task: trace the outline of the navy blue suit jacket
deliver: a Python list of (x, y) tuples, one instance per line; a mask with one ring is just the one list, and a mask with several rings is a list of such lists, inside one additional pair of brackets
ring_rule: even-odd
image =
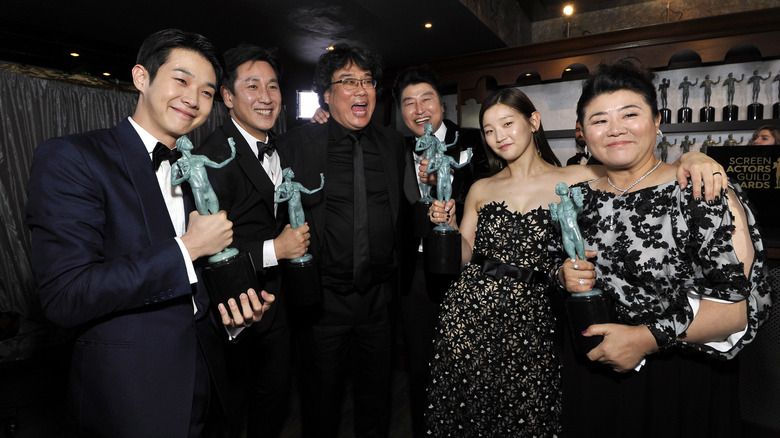
[[(32, 263), (38, 285), (37, 290), (45, 316), (57, 325), (78, 328), (71, 366), (69, 390), (72, 408), (83, 433), (118, 437), (163, 436), (184, 438), (187, 434), (193, 399), (197, 348), (203, 348), (216, 388), (224, 388), (225, 377), (221, 342), (228, 337), (213, 313), (202, 281), (191, 286), (173, 227), (146, 149), (129, 121), (125, 120), (113, 128), (51, 139), (41, 144), (35, 151), (28, 190), (27, 218), (32, 237)], [(185, 211), (193, 210), (192, 202), (186, 202)], [(193, 295), (198, 308), (197, 315), (193, 309)]]

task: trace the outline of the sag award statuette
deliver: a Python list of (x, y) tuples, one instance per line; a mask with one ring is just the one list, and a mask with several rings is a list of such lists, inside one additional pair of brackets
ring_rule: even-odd
[[(422, 184), (422, 197), (413, 204), (413, 235), (417, 237), (427, 237), (431, 226), (428, 213), (434, 199), (431, 195), (431, 186), (427, 184)], [(439, 144), (438, 138), (433, 135), (433, 127), (432, 123), (427, 123), (424, 127), (424, 135), (417, 139), (415, 146), (415, 152), (423, 152), (422, 159), (432, 160), (435, 154)], [(455, 140), (452, 144), (456, 144), (459, 133), (456, 132)], [(445, 149), (452, 145), (444, 145)]]
[(670, 79), (663, 78), (660, 83), (658, 88), (660, 93), (660, 96), (662, 107), (660, 110), (661, 118), (661, 123), (666, 124), (671, 123), (671, 118), (672, 112), (667, 106), (668, 89), (671, 83)]
[(721, 77), (719, 75), (717, 81), (712, 81), (709, 75), (705, 75), (705, 77), (700, 86), (700, 88), (704, 88), (704, 100), (705, 106), (700, 109), (700, 122), (713, 122), (715, 115), (715, 110), (710, 104), (711, 100), (712, 86), (717, 85), (720, 81)]
[[(587, 292), (579, 293), (569, 293), (565, 301), (565, 308), (576, 350), (581, 353), (586, 354), (603, 340), (602, 336), (585, 337), (581, 333), (591, 325), (610, 322), (610, 305), (607, 297), (598, 289), (593, 289)], [(584, 243), (577, 222), (577, 216), (582, 210), (583, 200), (581, 190), (577, 188), (572, 188), (570, 198), (567, 185), (562, 182), (555, 185), (555, 193), (561, 197), (560, 203), (549, 203), (552, 220), (560, 224), (563, 246), (569, 258), (574, 262), (585, 259)]]
[[(283, 264), (285, 271), (283, 277), (286, 290), (296, 291), (295, 295), (289, 295), (295, 302), (294, 304), (304, 306), (319, 302), (322, 297), (322, 292), (318, 270), (312, 255), (307, 253), (300, 257), (288, 261)], [(324, 187), (324, 174), (321, 173), (321, 184), (319, 188), (312, 190), (308, 190), (299, 183), (291, 180), (296, 176), (290, 167), (283, 169), (282, 175), (284, 180), (276, 190), (274, 202), (278, 204), (287, 202), (291, 229), (297, 229), (305, 223), (305, 218), (300, 193), (311, 194), (318, 192)]]
[[(460, 272), (461, 262), (461, 240), (460, 233), (446, 222), (442, 222), (432, 229), (427, 239), (426, 260), (428, 271), (435, 274), (456, 274)], [(469, 163), (472, 157), (472, 148), (467, 148), (467, 158), (464, 162), (459, 164), (456, 160), (445, 153), (448, 146), (442, 142), (437, 142), (435, 154), (430, 160), (426, 169), (427, 173), (437, 172), (437, 199), (445, 204), (451, 198), (452, 192), (450, 177), (450, 167), (460, 168)]]
[(778, 101), (773, 104), (772, 117), (772, 118), (776, 119), (780, 118), (780, 72), (778, 72), (778, 74), (773, 78), (772, 82), (778, 82)]
[(768, 80), (771, 76), (771, 71), (765, 79), (758, 74), (758, 70), (754, 70), (752, 77), (748, 78), (747, 84), (752, 84), (752, 103), (748, 107), (748, 120), (759, 120), (763, 119), (763, 104), (759, 103), (758, 100), (760, 93), (760, 83), (764, 80)]
[(692, 118), (693, 110), (687, 106), (689, 98), (690, 92), (690, 87), (695, 86), (698, 82), (698, 78), (692, 83), (689, 81), (687, 76), (685, 76), (682, 83), (679, 84), (678, 89), (682, 89), (682, 107), (678, 111), (678, 123), (688, 123), (692, 122)]
[(739, 114), (739, 107), (733, 104), (735, 92), (735, 84), (744, 81), (744, 73), (739, 81), (733, 77), (733, 73), (729, 73), (726, 79), (724, 79), (723, 86), (727, 87), (727, 105), (723, 107), (722, 120), (725, 121), (737, 121)]
[[(208, 258), (209, 263), (203, 270), (203, 275), (210, 298), (215, 303), (226, 303), (232, 297), (238, 302), (241, 293), (246, 293), (249, 288), (253, 288), (259, 295), (261, 289), (251, 256), (248, 252), (240, 252), (233, 248), (226, 248), (220, 252)], [(236, 153), (233, 138), (228, 139), (232, 156), (221, 163), (216, 163), (203, 155), (192, 155), (193, 145), (186, 135), (179, 138), (176, 142), (177, 148), (183, 155), (172, 165), (171, 176), (171, 182), (173, 186), (187, 181), (191, 187), (197, 209), (200, 215), (206, 215), (213, 214), (219, 211), (219, 203), (215, 193), (208, 179), (205, 167), (220, 168), (224, 166), (234, 158)]]

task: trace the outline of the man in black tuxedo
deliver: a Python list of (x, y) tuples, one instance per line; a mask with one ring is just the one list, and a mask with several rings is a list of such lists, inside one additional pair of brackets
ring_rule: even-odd
[(378, 57), (362, 49), (340, 44), (321, 57), (316, 68), (314, 84), (322, 106), (331, 112), (327, 123), (302, 126), (281, 136), (279, 150), (283, 158), (289, 161), (298, 181), (306, 188), (320, 187), (320, 173), (324, 174), (324, 190), (303, 197), (302, 202), (311, 233), (310, 252), (318, 263), (322, 285), (322, 298), (318, 303), (296, 309), (296, 332), (301, 360), (301, 387), (304, 436), (335, 437), (338, 432), (345, 372), (353, 377), (355, 435), (362, 437), (383, 437), (388, 435), (390, 401), (391, 349), (390, 299), (397, 287), (399, 233), (397, 228), (401, 215), (404, 141), (400, 134), (371, 121), (376, 102), (376, 84), (382, 74)]
[(279, 81), (279, 62), (274, 52), (253, 45), (242, 45), (224, 53), (225, 74), (220, 91), (230, 113), (223, 125), (215, 130), (196, 151), (219, 163), (230, 156), (229, 137), (235, 142), (236, 158), (221, 169), (209, 169), (220, 204), (233, 224), (234, 236), (233, 247), (251, 254), (262, 287), (276, 296), (275, 305), (265, 316), (262, 322), (247, 329), (242, 342), (228, 347), (228, 363), (236, 404), (237, 427), (230, 434), (241, 436), (245, 424), (247, 437), (274, 437), (279, 435), (286, 419), (290, 386), (291, 344), (285, 296), (280, 291), (279, 260), (299, 257), (305, 254), (309, 241), (308, 225), (293, 230), (288, 223), (286, 205), (274, 204), (274, 191), (282, 181), (282, 170), (285, 166), (276, 149), (276, 136), (272, 129), (282, 109)]
[[(472, 148), (473, 156), (469, 165), (451, 171), (452, 195), (457, 204), (456, 211), (461, 211), (470, 186), (477, 179), (488, 175), (489, 168), (479, 129), (461, 128), (444, 117), (445, 109), (441, 101), (437, 77), (428, 67), (420, 66), (404, 70), (395, 80), (393, 93), (402, 115), (405, 124), (414, 135), (406, 138), (406, 173), (404, 183), (404, 192), (409, 203), (414, 204), (421, 196), (425, 173), (420, 171), (420, 166), (427, 167), (427, 160), (422, 159), (422, 153), (414, 152), (416, 140), (424, 134), (424, 128), (427, 123), (433, 124), (433, 135), (446, 144), (453, 143), (458, 132), (457, 142), (447, 150), (447, 154), (459, 162), (465, 161), (467, 148)], [(453, 276), (431, 274), (425, 271), (423, 252), (424, 248), (419, 237), (414, 237), (411, 232), (405, 232), (405, 250), (402, 259), (402, 283), (400, 305), (407, 366), (410, 377), (410, 390), (413, 430), (416, 437), (423, 437), (426, 431), (423, 415), (427, 404), (425, 391), (430, 379), (428, 367), (441, 300)]]
[(113, 128), (49, 139), (36, 149), (28, 188), (27, 221), (32, 237), (32, 263), (38, 286), (36, 290), (46, 317), (59, 326), (77, 328), (69, 382), (69, 401), (78, 436), (144, 437), (159, 436), (171, 437), (220, 436), (225, 424), (227, 389), (223, 344), (241, 328), (259, 321), (275, 297), (264, 292), (241, 294), (240, 302), (219, 303), (217, 316), (193, 261), (220, 251), (231, 243), (233, 231), (224, 211), (200, 217), (187, 187), (171, 186), (171, 163), (175, 141), (204, 123), (212, 107), (220, 66), (210, 42), (200, 35), (169, 28), (147, 37), (140, 50), (131, 76), (139, 94), (136, 112)]

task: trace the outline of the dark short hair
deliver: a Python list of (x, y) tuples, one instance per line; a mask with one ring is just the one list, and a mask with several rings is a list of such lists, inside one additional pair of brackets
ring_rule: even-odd
[(370, 72), (374, 80), (380, 82), (382, 71), (381, 58), (377, 55), (365, 49), (344, 44), (336, 44), (334, 49), (325, 53), (320, 57), (316, 66), (313, 87), (314, 91), (318, 93), (320, 106), (324, 109), (329, 110), (328, 106), (324, 101), (324, 94), (331, 86), (333, 74), (338, 70), (346, 67), (351, 63), (362, 69)]
[[(505, 88), (494, 92), (484, 100), (479, 115), (480, 130), (485, 147), (491, 172), (494, 173), (502, 167), (504, 162), (487, 144), (484, 133), (484, 113), (492, 107), (498, 104), (504, 104), (514, 109), (528, 119), (537, 111), (534, 105), (527, 95), (520, 90), (515, 88)], [(534, 142), (541, 157), (547, 162), (556, 166), (561, 166), (560, 162), (555, 155), (547, 141), (541, 121), (540, 120), (539, 128), (533, 135)]]
[(436, 92), (441, 101), (441, 94), (439, 88), (439, 80), (435, 73), (427, 65), (411, 67), (400, 73), (395, 79), (393, 87), (393, 95), (399, 109), (401, 105), (402, 94), (405, 88), (411, 85), (416, 85), (422, 83), (429, 84)]
[(222, 68), (213, 44), (205, 37), (199, 34), (187, 32), (177, 29), (164, 29), (152, 34), (145, 39), (140, 48), (136, 60), (136, 64), (144, 66), (149, 73), (151, 83), (162, 65), (167, 62), (171, 51), (178, 48), (193, 51), (201, 55), (213, 65), (217, 81), (222, 75)]
[(281, 74), (281, 66), (276, 49), (268, 49), (253, 45), (247, 44), (242, 44), (234, 48), (228, 50), (224, 53), (225, 73), (221, 79), (222, 83), (221, 85), (226, 87), (231, 93), (235, 94), (234, 83), (238, 75), (237, 69), (246, 62), (253, 62), (260, 61), (267, 62), (272, 68), (278, 80), (280, 80)]
[(595, 73), (583, 82), (582, 92), (577, 105), (577, 119), (585, 120), (584, 113), (586, 106), (594, 99), (600, 95), (615, 92), (621, 90), (628, 90), (638, 93), (650, 107), (654, 118), (659, 115), (656, 90), (653, 82), (655, 74), (646, 69), (642, 69), (627, 61), (620, 61), (614, 64), (608, 65), (604, 64), (600, 65)]

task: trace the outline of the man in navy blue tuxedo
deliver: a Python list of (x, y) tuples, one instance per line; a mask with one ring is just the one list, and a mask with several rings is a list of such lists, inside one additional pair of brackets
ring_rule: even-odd
[(228, 346), (228, 369), (234, 394), (241, 402), (235, 413), (240, 418), (232, 435), (267, 438), (278, 436), (286, 420), (291, 380), (291, 344), (285, 297), (280, 291), (281, 281), (279, 260), (296, 258), (305, 254), (309, 243), (308, 225), (294, 229), (290, 228), (286, 204), (275, 205), (273, 192), (283, 182), (282, 169), (286, 166), (276, 150), (276, 136), (272, 129), (282, 109), (279, 79), (280, 65), (274, 51), (251, 45), (242, 45), (225, 52), (224, 57), (226, 70), (220, 91), (229, 113), (223, 125), (214, 130), (196, 151), (220, 162), (230, 156), (229, 137), (235, 141), (236, 158), (220, 169), (209, 169), (220, 204), (233, 224), (234, 238), (233, 247), (251, 254), (261, 287), (276, 296), (274, 306), (265, 314), (261, 323), (254, 325), (243, 334), (242, 342)]
[(222, 345), (244, 327), (259, 321), (275, 297), (250, 290), (238, 302), (219, 303), (217, 315), (193, 264), (202, 256), (213, 255), (232, 243), (232, 226), (224, 211), (200, 217), (185, 189), (171, 186), (169, 154), (177, 138), (194, 130), (205, 121), (212, 107), (220, 67), (210, 42), (202, 36), (169, 28), (149, 36), (142, 45), (131, 77), (140, 94), (134, 115), (112, 128), (56, 138), (42, 143), (35, 152), (28, 189), (27, 218), (32, 237), (32, 262), (38, 286), (36, 291), (46, 317), (59, 326), (78, 328), (70, 371), (69, 402), (79, 435), (122, 437), (188, 437), (217, 435), (225, 429), (225, 371)]

